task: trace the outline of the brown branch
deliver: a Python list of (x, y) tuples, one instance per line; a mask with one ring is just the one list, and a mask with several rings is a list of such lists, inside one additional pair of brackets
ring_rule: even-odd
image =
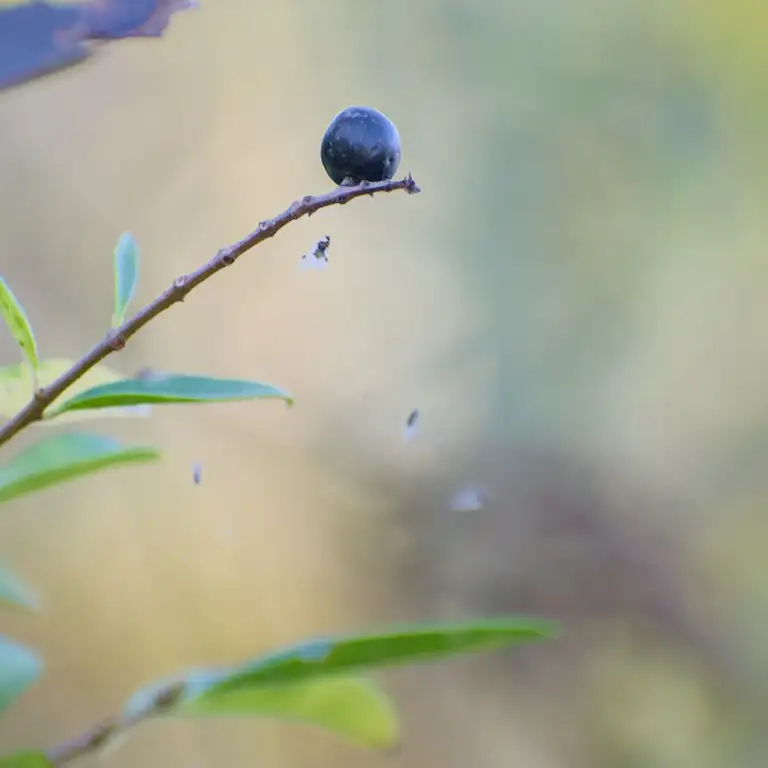
[(46, 757), (51, 765), (60, 766), (90, 753), (102, 751), (119, 738), (129, 729), (152, 717), (157, 716), (176, 704), (185, 691), (185, 684), (181, 682), (173, 682), (165, 686), (154, 695), (149, 703), (137, 711), (108, 718), (93, 728), (46, 751)]
[(365, 183), (355, 186), (341, 186), (328, 193), (317, 196), (306, 196), (294, 202), (283, 212), (271, 219), (260, 222), (257, 228), (243, 239), (221, 250), (209, 261), (193, 272), (178, 277), (169, 288), (121, 326), (111, 332), (49, 386), (38, 390), (26, 406), (0, 428), (0, 447), (31, 424), (42, 419), (45, 409), (88, 371), (111, 354), (122, 349), (130, 338), (154, 318), (185, 298), (188, 293), (222, 269), (233, 264), (243, 254), (274, 235), (292, 221), (311, 215), (322, 208), (344, 204), (355, 198), (376, 193), (403, 190), (412, 195), (421, 191), (409, 173), (404, 179)]

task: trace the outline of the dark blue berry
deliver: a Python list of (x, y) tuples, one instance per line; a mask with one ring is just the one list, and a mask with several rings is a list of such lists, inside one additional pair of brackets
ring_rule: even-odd
[(382, 113), (370, 107), (352, 106), (339, 113), (332, 121), (323, 138), (321, 146), (321, 160), (328, 175), (338, 185), (365, 182), (375, 182), (392, 179), (397, 170), (401, 157), (401, 143), (399, 134), (393, 122)]

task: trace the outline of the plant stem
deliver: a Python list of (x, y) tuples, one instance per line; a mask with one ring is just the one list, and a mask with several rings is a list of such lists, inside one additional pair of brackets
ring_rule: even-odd
[(160, 314), (181, 301), (196, 287), (224, 268), (233, 264), (240, 256), (274, 235), (291, 222), (330, 206), (344, 204), (355, 198), (376, 193), (403, 190), (412, 195), (421, 191), (410, 174), (404, 178), (337, 188), (326, 194), (315, 196), (308, 195), (294, 202), (283, 212), (271, 219), (260, 222), (257, 228), (243, 239), (221, 250), (209, 261), (194, 271), (176, 278), (171, 286), (118, 328), (112, 331), (51, 384), (38, 390), (26, 406), (0, 428), (0, 447), (31, 424), (42, 419), (46, 408), (82, 376), (112, 353), (123, 349), (128, 339)]
[(185, 686), (183, 682), (174, 682), (165, 686), (153, 696), (151, 701), (139, 711), (109, 718), (81, 735), (63, 742), (47, 751), (46, 756), (51, 765), (60, 766), (93, 752), (97, 752), (105, 748), (109, 742), (117, 738), (127, 730), (173, 706), (184, 692)]

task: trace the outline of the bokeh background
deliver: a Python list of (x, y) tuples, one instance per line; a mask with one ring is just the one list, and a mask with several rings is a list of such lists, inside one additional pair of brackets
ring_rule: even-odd
[[(114, 471), (21, 500), (0, 516), (1, 553), (46, 596), (41, 618), (3, 618), (4, 630), (45, 651), (47, 677), (21, 699), (0, 726), (2, 748), (53, 744), (115, 710), (134, 687), (183, 667), (239, 659), (306, 636), (370, 628), (392, 621), (525, 611), (563, 621), (567, 634), (556, 643), (382, 675), (404, 714), (404, 744), (396, 755), (371, 755), (310, 727), (264, 722), (163, 723), (139, 729), (109, 761), (117, 768), (132, 766), (450, 766), (553, 768), (704, 768), (764, 766), (768, 740), (768, 503), (767, 184), (768, 5), (754, 0), (467, 0), (279, 2), (220, 0), (175, 17), (164, 40), (130, 40), (104, 48), (96, 60), (0, 96), (0, 268), (33, 317), (43, 354), (75, 357), (104, 335), (111, 314), (111, 250), (121, 231), (134, 233), (143, 256), (138, 301), (144, 302), (297, 197), (330, 188), (318, 158), (320, 137), (335, 112), (352, 103), (375, 105), (396, 121), (404, 141), (403, 172), (411, 170), (424, 193), (364, 199), (297, 222), (208, 283), (134, 339), (111, 363), (127, 375), (141, 367), (257, 378), (283, 386), (298, 398), (292, 411), (273, 403), (160, 409), (151, 420), (96, 422), (100, 431), (161, 446), (168, 454), (158, 465)], [(489, 503), (476, 513), (453, 512), (449, 498), (467, 484), (488, 488)], [(302, 272), (299, 257), (326, 233), (332, 237), (329, 270)], [(417, 406), (423, 415), (417, 436), (404, 443), (405, 418)], [(1, 359), (15, 363), (17, 351), (2, 333)], [(192, 463), (203, 463), (202, 484), (192, 483)]]

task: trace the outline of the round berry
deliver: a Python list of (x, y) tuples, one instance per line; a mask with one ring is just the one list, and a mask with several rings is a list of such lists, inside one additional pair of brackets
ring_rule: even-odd
[(321, 160), (328, 175), (338, 185), (358, 184), (362, 182), (375, 182), (392, 179), (397, 170), (401, 157), (401, 140), (396, 127), (392, 121), (379, 111), (369, 107), (351, 106), (341, 112), (335, 117), (326, 131), (321, 144)]

